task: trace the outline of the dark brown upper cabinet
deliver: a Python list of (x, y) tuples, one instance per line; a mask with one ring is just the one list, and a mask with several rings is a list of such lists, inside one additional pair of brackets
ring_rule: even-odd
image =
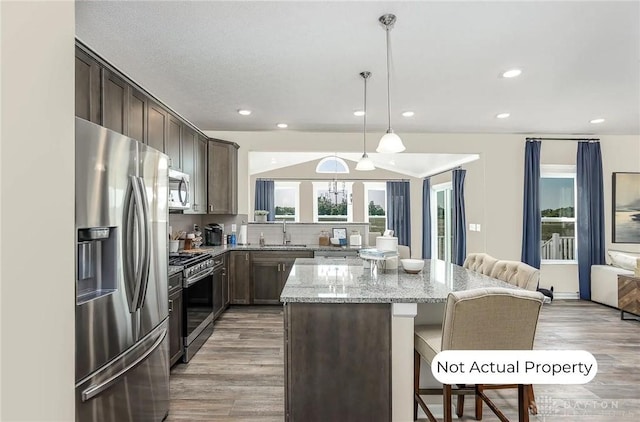
[(127, 136), (145, 143), (147, 142), (147, 115), (148, 97), (143, 93), (135, 88), (131, 87), (129, 91), (129, 105), (128, 128)]
[(97, 124), (101, 124), (101, 110), (100, 106), (101, 102), (101, 67), (97, 61), (81, 50), (76, 49), (75, 64), (75, 115), (79, 117)]
[(165, 153), (169, 156), (169, 167), (176, 169), (181, 169), (181, 150), (182, 122), (172, 115), (168, 115), (168, 134)]
[(165, 152), (165, 144), (167, 136), (168, 126), (168, 112), (162, 107), (155, 102), (149, 101), (148, 110), (148, 145), (162, 152)]
[(122, 134), (127, 134), (128, 130), (128, 93), (129, 85), (121, 78), (107, 69), (102, 69), (102, 126)]
[(207, 214), (237, 214), (237, 157), (238, 145), (234, 143), (220, 140), (210, 140), (208, 144), (208, 199)]

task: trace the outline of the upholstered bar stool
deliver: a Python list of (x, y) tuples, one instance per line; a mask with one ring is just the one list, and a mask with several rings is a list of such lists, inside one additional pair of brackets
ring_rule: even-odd
[(530, 291), (536, 291), (537, 289), (540, 277), (540, 270), (519, 261), (498, 260), (494, 265), (490, 273), (490, 276)]
[[(444, 350), (532, 350), (539, 314), (543, 300), (543, 294), (518, 289), (496, 288), (484, 288), (450, 293), (445, 306), (443, 325), (419, 325), (415, 327), (414, 338), (414, 419), (417, 419), (417, 406), (421, 407), (431, 422), (437, 422), (420, 394), (443, 394), (444, 416), (445, 422), (450, 422), (452, 418), (451, 404), (453, 394), (459, 395), (459, 399), (466, 393), (473, 393), (480, 402), (485, 402), (501, 421), (509, 421), (492, 401), (476, 386), (471, 389), (458, 386), (454, 389), (451, 385), (443, 385), (443, 390), (419, 389), (420, 365), (422, 358), (430, 365), (437, 353)], [(528, 421), (526, 385), (518, 384), (518, 410), (520, 422)], [(463, 401), (459, 400), (456, 413), (462, 417)]]
[(483, 253), (471, 253), (467, 255), (467, 256), (463, 264), (463, 267), (482, 274), (489, 276), (495, 264), (498, 260), (490, 255)]

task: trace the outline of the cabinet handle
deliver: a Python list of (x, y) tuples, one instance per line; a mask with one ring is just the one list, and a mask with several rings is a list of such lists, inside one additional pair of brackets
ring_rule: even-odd
[(247, 252), (245, 255), (245, 261), (248, 261), (249, 259), (249, 255)]
[(169, 300), (169, 313), (173, 312), (173, 300)]
[(213, 212), (213, 205), (210, 204), (209, 207), (209, 211), (212, 212)]
[(278, 263), (277, 271), (280, 272), (280, 265), (282, 264)]

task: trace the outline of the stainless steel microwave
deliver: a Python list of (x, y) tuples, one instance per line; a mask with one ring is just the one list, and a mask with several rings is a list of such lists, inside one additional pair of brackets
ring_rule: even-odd
[(191, 208), (189, 191), (190, 193), (190, 178), (188, 174), (177, 171), (178, 170), (169, 169), (169, 201), (168, 206), (170, 210), (183, 210)]

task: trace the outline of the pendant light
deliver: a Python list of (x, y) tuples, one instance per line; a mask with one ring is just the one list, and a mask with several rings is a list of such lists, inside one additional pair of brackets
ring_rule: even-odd
[(361, 158), (356, 165), (355, 169), (361, 171), (369, 171), (375, 169), (375, 165), (368, 156), (366, 152), (366, 120), (367, 90), (367, 79), (371, 76), (371, 72), (364, 71), (359, 74), (364, 79), (364, 104), (363, 108), (364, 112), (363, 117), (363, 154)]
[(391, 127), (390, 110), (390, 63), (389, 65), (390, 39), (389, 32), (396, 20), (396, 16), (392, 14), (385, 14), (379, 18), (379, 22), (385, 27), (386, 35), (387, 57), (387, 82), (388, 128), (386, 133), (380, 140), (376, 151), (380, 153), (396, 153), (404, 151), (406, 149), (400, 137), (395, 133)]

